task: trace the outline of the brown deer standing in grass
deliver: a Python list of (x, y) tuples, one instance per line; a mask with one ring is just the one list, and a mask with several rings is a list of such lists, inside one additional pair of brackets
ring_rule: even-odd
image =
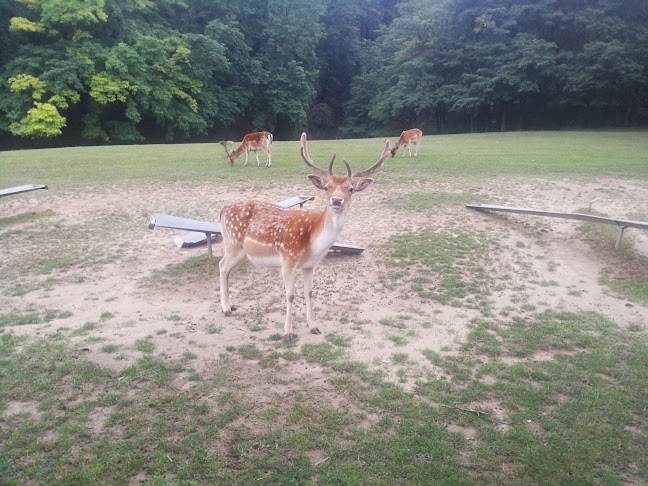
[(326, 192), (326, 207), (320, 214), (302, 209), (285, 209), (272, 204), (253, 201), (242, 202), (225, 207), (221, 212), (220, 220), (223, 239), (223, 257), (219, 263), (221, 308), (224, 314), (230, 316), (235, 307), (231, 304), (228, 285), (230, 272), (247, 258), (256, 266), (280, 267), (286, 291), (286, 317), (283, 336), (289, 340), (293, 337), (292, 314), (297, 269), (302, 269), (303, 274), (307, 324), (312, 334), (322, 334), (313, 317), (312, 292), (313, 272), (330, 247), (335, 243), (342, 229), (351, 201), (352, 194), (367, 189), (374, 181), (370, 178), (363, 178), (355, 182), (351, 178), (368, 176), (380, 168), (390, 153), (390, 143), (388, 139), (378, 161), (366, 170), (352, 171), (348, 162), (343, 160), (347, 170), (346, 176), (333, 174), (334, 155), (327, 170), (317, 167), (309, 156), (306, 137), (304, 132), (301, 137), (301, 156), (305, 164), (318, 175), (307, 176), (314, 186)]
[[(411, 151), (411, 144), (416, 144), (415, 158), (418, 154), (418, 150), (422, 136), (422, 131), (417, 128), (413, 129), (407, 130), (402, 132), (399, 139), (396, 143), (391, 150), (392, 158), (396, 155), (398, 148), (406, 144), (408, 149), (410, 158), (412, 156)], [(403, 151), (403, 158), (405, 155), (405, 151)]]
[(266, 154), (266, 162), (265, 167), (268, 168), (272, 166), (271, 153), (271, 147), (273, 140), (273, 135), (269, 132), (258, 132), (245, 135), (241, 143), (237, 149), (233, 151), (234, 142), (230, 141), (220, 141), (219, 144), (223, 145), (227, 155), (225, 156), (229, 159), (232, 166), (237, 158), (245, 151), (246, 159), (244, 166), (248, 165), (249, 152), (254, 152), (257, 160), (257, 165), (260, 166), (258, 152), (261, 151)]

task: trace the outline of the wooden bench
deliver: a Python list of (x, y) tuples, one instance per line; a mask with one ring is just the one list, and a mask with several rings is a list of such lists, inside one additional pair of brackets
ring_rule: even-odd
[(24, 185), (0, 190), (0, 197), (3, 197), (31, 191), (42, 189), (48, 189), (48, 185), (27, 184), (29, 185)]
[(607, 224), (612, 224), (619, 227), (618, 237), (615, 246), (616, 250), (619, 245), (625, 228), (630, 227), (639, 229), (648, 230), (648, 222), (635, 221), (604, 217), (588, 214), (553, 212), (541, 210), (525, 208), (520, 208), (481, 204), (477, 205), (469, 204), (467, 208), (481, 211), (488, 210), (492, 211), (509, 212), (521, 214), (526, 214), (567, 219), (572, 219)]
[[(221, 228), (220, 223), (212, 223), (185, 218), (158, 213), (156, 213), (151, 216), (148, 227), (151, 230), (157, 227), (184, 230), (190, 231), (190, 233), (174, 237), (174, 243), (180, 248), (199, 245), (207, 241), (209, 257), (213, 257), (212, 246), (212, 242), (216, 239), (221, 238)], [(297, 196), (277, 203), (280, 207), (289, 208), (298, 205), (303, 206), (303, 204), (314, 199), (312, 196)], [(356, 247), (351, 245), (339, 244), (335, 243), (330, 249), (330, 251), (358, 254), (363, 252), (364, 248)]]

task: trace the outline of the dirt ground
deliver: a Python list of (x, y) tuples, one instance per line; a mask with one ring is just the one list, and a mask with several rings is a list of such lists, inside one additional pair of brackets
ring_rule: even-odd
[[(128, 187), (107, 185), (74, 190), (41, 191), (0, 199), (0, 218), (12, 218), (34, 212), (39, 217), (0, 227), (3, 242), (0, 285), (0, 314), (39, 312), (52, 308), (68, 317), (11, 327), (11, 333), (44, 337), (59, 332), (68, 336), (92, 361), (120, 371), (141, 356), (134, 342), (150, 336), (157, 353), (172, 361), (189, 352), (197, 355), (195, 370), (207, 372), (221, 352), (253, 342), (262, 346), (272, 334), (283, 333), (285, 305), (283, 284), (277, 269), (256, 269), (248, 263), (231, 273), (231, 300), (239, 307), (232, 317), (225, 317), (220, 310), (217, 270), (193, 278), (184, 274), (161, 283), (160, 273), (206, 253), (206, 246), (179, 249), (172, 240), (184, 231), (147, 228), (150, 214), (158, 212), (216, 222), (222, 205), (246, 198), (272, 202), (300, 194), (320, 196), (306, 179), (294, 186), (250, 189), (243, 181), (226, 187), (214, 182), (134, 182)], [(598, 282), (605, 264), (581, 237), (578, 221), (506, 214), (484, 214), (467, 209), (461, 204), (442, 204), (424, 212), (392, 208), (403, 187), (377, 185), (355, 197), (339, 242), (367, 248), (361, 255), (329, 254), (315, 272), (314, 285), (315, 314), (324, 335), (311, 335), (306, 326), (302, 282), (299, 274), (294, 319), (299, 345), (325, 342), (326, 335), (334, 333), (351, 338), (346, 357), (391, 372), (394, 353), (404, 353), (420, 367), (399, 382), (410, 388), (418, 377), (432, 368), (421, 352), (426, 349), (451, 354), (464, 342), (471, 319), (481, 317), (477, 309), (444, 305), (432, 299), (422, 299), (407, 288), (390, 288), (383, 283), (388, 270), (386, 242), (395, 234), (425, 228), (454, 231), (464, 228), (485, 231), (500, 243), (490, 256), (489, 271), (501, 276), (501, 283), (489, 298), (494, 315), (503, 320), (547, 309), (598, 312), (622, 326), (646, 324), (648, 308), (615, 296)], [(593, 209), (611, 216), (633, 220), (647, 212), (648, 181), (637, 179), (595, 178), (528, 178), (500, 176), (464, 181), (455, 178), (435, 181), (414, 181), (410, 189), (474, 195), (473, 202), (562, 211), (583, 211), (594, 198)], [(380, 323), (390, 319), (405, 319), (412, 331), (404, 344), (388, 339), (395, 329)], [(286, 368), (286, 375), (318, 380), (323, 368), (294, 363)], [(648, 232), (627, 229), (624, 238), (630, 239), (638, 252), (648, 256)], [(73, 260), (48, 272), (34, 271), (39, 260), (66, 257)], [(318, 211), (323, 206), (321, 196), (305, 207)], [(34, 290), (23, 293), (12, 290), (17, 285), (34, 285)], [(101, 351), (107, 343), (119, 346), (116, 354)], [(213, 265), (217, 266), (221, 248), (215, 243)]]

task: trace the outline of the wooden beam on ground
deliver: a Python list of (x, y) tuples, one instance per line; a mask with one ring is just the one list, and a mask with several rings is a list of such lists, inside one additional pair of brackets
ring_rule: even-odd
[[(214, 241), (214, 239), (220, 237), (220, 230), (217, 235), (215, 232), (211, 236), (198, 230), (187, 234), (175, 237), (173, 241), (180, 248), (197, 246), (207, 242), (209, 247), (210, 241), (208, 240)], [(287, 209), (299, 205), (301, 208), (306, 202), (314, 200), (314, 196), (302, 196), (300, 195), (275, 203), (279, 206)]]
[(624, 230), (629, 227), (639, 229), (648, 230), (648, 222), (635, 221), (604, 217), (587, 214), (554, 212), (525, 208), (520, 208), (479, 204), (480, 205), (468, 204), (466, 208), (482, 211), (486, 210), (491, 211), (495, 211), (551, 217), (566, 219), (572, 219), (598, 223), (609, 224), (615, 225), (619, 227), (619, 233), (615, 247), (618, 248)]
[[(212, 223), (158, 213), (156, 213), (151, 216), (148, 227), (151, 230), (157, 227), (183, 230), (190, 231), (190, 233), (175, 237), (173, 241), (179, 247), (195, 246), (207, 242), (209, 255), (212, 256), (212, 250), (211, 245), (214, 240), (222, 237), (220, 223)], [(288, 208), (298, 205), (302, 206), (306, 201), (311, 201), (315, 198), (311, 196), (297, 196), (278, 203), (277, 205)], [(363, 252), (364, 248), (348, 245), (335, 243), (330, 249), (330, 251), (358, 254)]]
[(31, 191), (42, 189), (48, 189), (48, 186), (46, 185), (29, 184), (27, 185), (17, 186), (15, 187), (3, 189), (0, 190), (0, 197), (8, 196)]
[(207, 242), (209, 256), (213, 256), (212, 247), (212, 235), (221, 236), (221, 228), (220, 223), (211, 223), (173, 216), (157, 213), (151, 216), (148, 226), (150, 230), (156, 227), (161, 227), (184, 230), (203, 233)]
[(221, 228), (220, 223), (212, 223), (174, 216), (159, 213), (155, 213), (151, 217), (148, 228), (153, 229), (159, 227), (192, 231), (210, 234), (221, 234)]
[[(192, 247), (204, 244), (206, 241), (206, 234), (201, 232), (192, 232), (174, 237), (173, 240), (177, 247), (182, 248)], [(220, 238), (220, 234), (212, 234), (212, 242)]]
[(364, 248), (354, 246), (350, 245), (336, 243), (330, 247), (329, 251), (345, 253), (359, 254), (363, 252)]

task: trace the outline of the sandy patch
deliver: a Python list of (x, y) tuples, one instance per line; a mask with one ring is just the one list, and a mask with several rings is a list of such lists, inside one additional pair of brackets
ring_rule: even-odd
[[(8, 313), (43, 312), (48, 309), (71, 313), (70, 317), (12, 327), (11, 331), (21, 335), (46, 336), (62, 331), (83, 348), (86, 355), (100, 365), (121, 370), (143, 354), (136, 347), (136, 340), (147, 339), (154, 343), (156, 353), (169, 360), (181, 359), (187, 352), (197, 356), (192, 365), (199, 372), (209, 373), (210, 363), (228, 348), (256, 342), (262, 345), (273, 334), (282, 333), (285, 308), (283, 287), (278, 270), (256, 269), (247, 263), (231, 275), (231, 296), (238, 309), (229, 319), (220, 312), (217, 270), (208, 278), (185, 279), (180, 282), (156, 283), (156, 273), (207, 253), (205, 247), (178, 249), (171, 240), (182, 231), (147, 228), (149, 215), (155, 211), (217, 222), (222, 205), (246, 198), (275, 202), (298, 194), (320, 195), (306, 182), (288, 187), (249, 189), (243, 181), (228, 186), (182, 182), (131, 183), (128, 187), (98, 186), (79, 191), (52, 189), (2, 200), (2, 218), (34, 212), (44, 217), (2, 228), (3, 260), (0, 271), (13, 277), (0, 279), (0, 306)], [(599, 261), (576, 230), (580, 222), (527, 216), (478, 213), (457, 205), (447, 205), (420, 212), (398, 210), (386, 204), (400, 194), (379, 184), (356, 197), (339, 241), (367, 248), (362, 255), (330, 254), (316, 270), (314, 284), (315, 312), (324, 336), (311, 335), (306, 328), (302, 281), (298, 278), (294, 321), (300, 344), (324, 342), (326, 334), (337, 333), (351, 340), (345, 356), (385, 370), (391, 378), (410, 388), (422, 374), (433, 370), (421, 351), (454, 352), (464, 341), (472, 319), (480, 316), (479, 310), (443, 305), (433, 299), (421, 299), (409, 288), (389, 289), (383, 283), (387, 272), (385, 244), (393, 234), (425, 228), (483, 230), (499, 242), (491, 255), (489, 271), (503, 284), (489, 296), (494, 314), (503, 318), (551, 309), (598, 312), (622, 326), (647, 322), (648, 308), (613, 296), (598, 280), (605, 262)], [(455, 179), (415, 184), (418, 190), (476, 194), (474, 202), (563, 211), (580, 211), (596, 198), (593, 208), (613, 216), (635, 220), (638, 209), (647, 214), (648, 181), (636, 179), (558, 179), (499, 177), (465, 183)], [(38, 260), (63, 255), (72, 255), (70, 265), (45, 273), (36, 272)], [(322, 369), (289, 366), (286, 373), (323, 383)], [(648, 235), (628, 228), (625, 238), (632, 238), (636, 250), (648, 256)], [(395, 375), (401, 367), (391, 360), (395, 353), (406, 354), (409, 362), (418, 364), (420, 371)], [(379, 321), (406, 315), (406, 329), (394, 330)], [(16, 295), (15, 285), (37, 282), (37, 289)], [(393, 342), (390, 336), (401, 333), (406, 343)], [(221, 248), (216, 244), (213, 263), (216, 267)], [(309, 208), (320, 209), (322, 202), (318, 198)], [(116, 351), (103, 351), (107, 345), (115, 345)]]

